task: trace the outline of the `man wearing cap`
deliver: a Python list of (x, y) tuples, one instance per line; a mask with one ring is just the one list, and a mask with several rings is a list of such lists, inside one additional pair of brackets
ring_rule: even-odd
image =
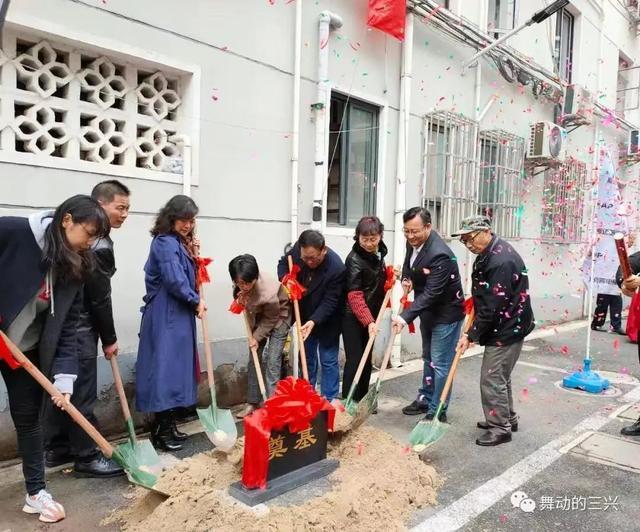
[(477, 255), (473, 266), (472, 279), (472, 292), (475, 314), (474, 320), (467, 334), (462, 336), (457, 348), (465, 351), (472, 342), (485, 346), (481, 374), (481, 397), (485, 420), (477, 423), (478, 428), (485, 429), (485, 433), (476, 440), (476, 444), (483, 446), (494, 446), (511, 441), (513, 432), (518, 431), (518, 417), (514, 410), (511, 382), (511, 373), (520, 355), (525, 337), (534, 329), (534, 319), (528, 292), (529, 285), (526, 267), (521, 257), (510, 244), (492, 233), (489, 219), (484, 216), (473, 216), (462, 220), (460, 231), (451, 236), (458, 236), (467, 249)]
[[(431, 226), (431, 216), (428, 210), (416, 206), (403, 214), (403, 230), (407, 241), (406, 256), (402, 270), (403, 288), (414, 291), (415, 297), (410, 307), (394, 318), (393, 330), (395, 334), (400, 333), (405, 325), (411, 323), (419, 316), (422, 341), (423, 374), (416, 400), (402, 409), (403, 415), (425, 415), (425, 420), (433, 420), (455, 353), (455, 347), (459, 338), (463, 317), (463, 293), (456, 255)], [(439, 416), (439, 421), (446, 422), (447, 403)]]

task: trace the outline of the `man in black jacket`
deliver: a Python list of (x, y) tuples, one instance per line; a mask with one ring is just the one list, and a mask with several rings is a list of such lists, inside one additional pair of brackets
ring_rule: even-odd
[[(97, 401), (97, 346), (99, 337), (105, 358), (109, 359), (119, 352), (112, 311), (111, 290), (111, 278), (116, 271), (112, 240), (107, 237), (96, 242), (93, 248), (96, 259), (96, 268), (86, 281), (83, 294), (83, 307), (77, 332), (79, 369), (73, 403), (92, 424), (97, 425), (94, 409)], [(45, 437), (46, 463), (48, 467), (54, 467), (75, 458), (74, 470), (79, 476), (108, 477), (124, 474), (123, 469), (107, 458), (96, 448), (95, 444), (68, 416), (57, 409), (47, 408), (45, 414)], [(100, 203), (108, 216), (112, 229), (119, 229), (128, 217), (130, 202), (130, 190), (116, 179), (99, 183), (93, 188), (92, 197)]]
[[(459, 338), (463, 315), (463, 293), (457, 260), (453, 252), (431, 227), (431, 215), (426, 209), (415, 207), (410, 209), (403, 215), (404, 233), (407, 240), (407, 250), (402, 272), (403, 288), (414, 291), (415, 297), (413, 303), (396, 318), (393, 327), (396, 334), (400, 333), (405, 325), (411, 323), (419, 316), (423, 354), (423, 376), (416, 400), (401, 410), (406, 415), (418, 415), (424, 412), (426, 420), (432, 420), (438, 407), (440, 399), (455, 353), (455, 347)], [(446, 405), (438, 418), (442, 421), (446, 421)]]
[(336, 398), (339, 392), (339, 364), (338, 359), (341, 324), (345, 302), (345, 267), (343, 262), (335, 252), (327, 247), (323, 235), (315, 230), (304, 230), (289, 253), (281, 257), (278, 266), (278, 277), (280, 281), (289, 270), (287, 256), (292, 255), (293, 263), (298, 265), (301, 270), (297, 279), (306, 289), (300, 303), (301, 320), (310, 382), (315, 388), (319, 358), (322, 369), (321, 393), (330, 401)]
[[(620, 286), (623, 294), (629, 297), (634, 297), (640, 287), (640, 252), (637, 252), (629, 256), (629, 260), (631, 271), (636, 272), (627, 279), (623, 279), (621, 270), (619, 267), (616, 275), (616, 279), (618, 286)], [(628, 436), (640, 436), (640, 416), (637, 421), (631, 425), (621, 429), (621, 434)], [(638, 339), (638, 356), (640, 362), (640, 336)]]
[(525, 337), (534, 329), (534, 318), (530, 302), (528, 277), (526, 267), (521, 257), (510, 244), (492, 233), (489, 219), (484, 216), (473, 216), (462, 220), (460, 231), (451, 236), (459, 236), (461, 241), (473, 253), (478, 255), (473, 265), (472, 282), (472, 293), (475, 315), (471, 328), (459, 341), (458, 348), (465, 351), (472, 342), (485, 346), (481, 374), (481, 397), (485, 420), (477, 423), (478, 428), (485, 429), (485, 433), (475, 441), (480, 446), (494, 446), (511, 441), (513, 432), (518, 429), (518, 417), (514, 410), (511, 383), (511, 373), (520, 355)]

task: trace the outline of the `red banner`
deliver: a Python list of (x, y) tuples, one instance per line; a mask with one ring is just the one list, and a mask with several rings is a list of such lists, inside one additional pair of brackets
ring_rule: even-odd
[(211, 281), (207, 268), (207, 266), (213, 262), (213, 259), (209, 258), (201, 257), (195, 257), (196, 269), (196, 282), (198, 287), (205, 283), (210, 283)]
[(290, 272), (284, 275), (282, 280), (282, 284), (287, 292), (291, 301), (300, 300), (306, 290), (297, 280), (297, 276), (300, 271), (300, 265), (294, 264)]
[(404, 40), (405, 32), (406, 0), (369, 0), (368, 9), (368, 18), (367, 22), (368, 26), (378, 29), (400, 40)]
[(290, 432), (294, 433), (302, 431), (309, 427), (312, 420), (322, 411), (328, 411), (328, 431), (333, 430), (335, 411), (334, 407), (325, 399), (318, 394), (308, 381), (301, 378), (295, 379), (291, 375), (277, 384), (274, 395), (265, 402), (264, 407), (257, 410), (250, 415), (244, 418), (245, 443), (242, 482), (247, 489), (265, 489), (269, 463), (269, 438), (273, 429), (280, 431), (286, 424)]
[(11, 351), (4, 341), (4, 340), (0, 335), (0, 360), (4, 361), (8, 364), (11, 369), (16, 369), (22, 366), (13, 356)]

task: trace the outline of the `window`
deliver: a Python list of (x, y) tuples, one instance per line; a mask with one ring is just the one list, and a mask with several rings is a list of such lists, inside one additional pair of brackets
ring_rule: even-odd
[(7, 124), (0, 136), (0, 160), (4, 161), (72, 169), (126, 176), (176, 181), (182, 180), (171, 174), (183, 172), (178, 147), (168, 139), (180, 130), (182, 81), (179, 74), (161, 71), (155, 66), (141, 62), (134, 64), (120, 55), (112, 57), (97, 51), (6, 29), (2, 37), (3, 46), (0, 52), (0, 123)]
[(362, 216), (375, 214), (376, 196), (377, 160), (379, 108), (334, 92), (331, 97), (330, 120), (330, 137), (328, 158), (329, 164), (327, 200), (327, 223), (337, 225), (354, 227)]
[(543, 195), (543, 216), (541, 232), (541, 237), (545, 240), (559, 241), (565, 243), (573, 243), (580, 242), (582, 238), (582, 226), (581, 221), (583, 216), (584, 194), (587, 176), (585, 163), (570, 158), (557, 169), (550, 169), (545, 172)]
[(480, 154), (481, 158), (478, 203), (478, 212), (487, 216), (492, 220), (492, 226), (498, 234), (507, 238), (520, 237), (522, 207), (521, 202), (523, 191), (523, 180), (525, 139), (501, 130), (480, 131)]
[(431, 212), (434, 227), (446, 238), (453, 232), (464, 217), (477, 213), (478, 181), (478, 123), (461, 115), (445, 111), (439, 111), (425, 116), (423, 135), (424, 143), (422, 173), (422, 205)]
[(568, 83), (571, 82), (573, 54), (574, 24), (574, 16), (564, 8), (557, 13), (555, 47), (555, 68), (560, 78)]
[(624, 118), (626, 111), (638, 109), (640, 106), (640, 96), (639, 91), (640, 81), (637, 79), (640, 72), (637, 67), (631, 67), (632, 61), (625, 55), (620, 52), (619, 59), (617, 81), (616, 116)]
[(498, 38), (503, 34), (515, 28), (516, 12), (516, 0), (489, 0), (488, 9), (488, 30), (493, 33), (494, 38)]

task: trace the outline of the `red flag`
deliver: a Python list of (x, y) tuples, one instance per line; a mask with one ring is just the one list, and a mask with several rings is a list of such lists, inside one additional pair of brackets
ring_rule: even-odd
[(369, 0), (368, 9), (368, 18), (367, 22), (368, 26), (378, 29), (400, 40), (404, 40), (405, 30), (406, 0)]
[(300, 267), (296, 263), (292, 268), (290, 272), (285, 275), (282, 280), (282, 284), (287, 292), (291, 301), (303, 299), (301, 298), (306, 290), (297, 280), (297, 276), (300, 271)]
[(229, 308), (229, 311), (235, 314), (241, 314), (245, 309), (244, 305), (243, 305), (236, 299), (234, 299), (231, 304)]
[(0, 335), (0, 360), (4, 360), (8, 364), (11, 369), (16, 369), (22, 366), (13, 356), (11, 351), (4, 341), (3, 337)]

